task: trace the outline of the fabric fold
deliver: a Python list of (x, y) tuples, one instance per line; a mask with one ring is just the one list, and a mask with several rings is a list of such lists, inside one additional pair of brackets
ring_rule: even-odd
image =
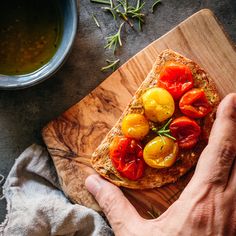
[(33, 236), (61, 235), (65, 236), (110, 235), (114, 235), (111, 229), (106, 223), (102, 217), (96, 212), (83, 206), (71, 203), (66, 197), (61, 190), (54, 165), (45, 148), (34, 144), (24, 151), (15, 162), (9, 174), (3, 187), (3, 193), (7, 202), (8, 213), (5, 220), (0, 226), (0, 236)]

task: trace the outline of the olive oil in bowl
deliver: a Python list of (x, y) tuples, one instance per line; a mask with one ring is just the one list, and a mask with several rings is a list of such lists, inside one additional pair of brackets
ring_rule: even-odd
[(11, 0), (1, 2), (0, 13), (0, 74), (5, 75), (21, 75), (31, 73), (37, 70), (50, 61), (50, 60), (56, 52), (60, 44), (62, 36), (62, 19), (60, 9), (57, 0)]

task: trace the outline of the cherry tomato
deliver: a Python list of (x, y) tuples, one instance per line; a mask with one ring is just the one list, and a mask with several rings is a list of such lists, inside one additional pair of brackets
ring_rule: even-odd
[(131, 180), (136, 180), (142, 177), (144, 172), (144, 166), (145, 164), (143, 158), (143, 149), (141, 145), (137, 140), (129, 138), (116, 136), (113, 140), (110, 146), (110, 157), (112, 161), (113, 165), (116, 169), (122, 176), (127, 178)]
[(143, 155), (144, 157), (144, 161), (150, 166), (154, 168), (166, 168), (171, 166), (175, 163), (178, 152), (178, 144), (173, 141), (173, 140), (169, 138), (164, 136), (162, 137), (158, 136), (152, 140), (145, 146)]
[(187, 149), (191, 148), (197, 144), (199, 136), (201, 132), (201, 129), (199, 125), (193, 120), (187, 117), (183, 116), (178, 118), (177, 118), (171, 122), (169, 128), (171, 132), (172, 136), (174, 136), (176, 139), (180, 148)]
[(132, 138), (139, 140), (143, 139), (148, 133), (149, 131), (149, 123), (147, 119), (141, 114), (129, 114), (125, 116), (122, 121), (122, 126), (121, 126), (123, 134), (127, 137)]
[(164, 88), (170, 92), (174, 99), (174, 100), (178, 100), (184, 93), (193, 87), (194, 83), (192, 73), (190, 69), (185, 65), (175, 62), (168, 62), (163, 68), (160, 73), (160, 76), (156, 86)]
[(154, 87), (156, 88), (151, 88), (146, 91), (142, 96), (142, 100), (145, 112), (146, 117), (150, 120), (156, 122), (161, 122), (169, 118), (173, 115), (175, 108), (175, 104), (173, 99), (170, 93), (166, 90), (162, 88), (158, 88)]
[(201, 118), (205, 116), (210, 112), (212, 111), (212, 108), (206, 97), (206, 96), (203, 90), (202, 89), (194, 88), (184, 94), (182, 98), (180, 99), (179, 106), (183, 114), (192, 118)]

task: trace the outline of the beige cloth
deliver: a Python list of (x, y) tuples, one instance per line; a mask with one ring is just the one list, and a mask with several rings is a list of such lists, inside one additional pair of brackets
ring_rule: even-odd
[(65, 196), (61, 190), (52, 161), (45, 149), (37, 145), (33, 145), (24, 151), (16, 161), (12, 169), (9, 174), (3, 187), (3, 193), (7, 201), (8, 214), (5, 221), (0, 225), (0, 236), (38, 236), (61, 235), (66, 236), (109, 235), (113, 235), (111, 228), (105, 222), (99, 214), (92, 210), (76, 204), (72, 204)]

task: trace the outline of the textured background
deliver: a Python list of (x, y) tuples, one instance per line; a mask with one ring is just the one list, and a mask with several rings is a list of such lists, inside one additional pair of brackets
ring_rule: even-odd
[[(110, 74), (100, 72), (100, 68), (105, 65), (105, 60), (113, 55), (104, 50), (105, 37), (116, 31), (117, 24), (113, 22), (111, 16), (100, 11), (100, 5), (90, 3), (89, 0), (81, 0), (79, 3), (79, 21), (78, 32), (73, 49), (67, 61), (59, 72), (50, 79), (34, 87), (19, 91), (0, 91), (0, 174), (7, 176), (15, 160), (22, 151), (32, 143), (36, 143), (43, 144), (40, 133), (43, 126), (52, 119), (56, 117), (75, 103), (79, 101), (105, 79)], [(121, 59), (122, 64), (150, 43), (164, 34), (185, 19), (202, 8), (208, 8), (213, 11), (234, 43), (236, 42), (236, 0), (162, 0), (162, 4), (159, 5), (154, 14), (149, 13), (152, 0), (146, 0), (145, 10), (147, 14), (145, 24), (142, 32), (135, 32), (128, 26), (124, 27), (123, 40), (124, 46), (117, 52), (117, 56)], [(6, 205), (4, 200), (0, 202), (0, 222), (4, 219), (6, 212)], [(91, 16), (94, 13), (101, 25), (101, 29), (97, 28)]]

